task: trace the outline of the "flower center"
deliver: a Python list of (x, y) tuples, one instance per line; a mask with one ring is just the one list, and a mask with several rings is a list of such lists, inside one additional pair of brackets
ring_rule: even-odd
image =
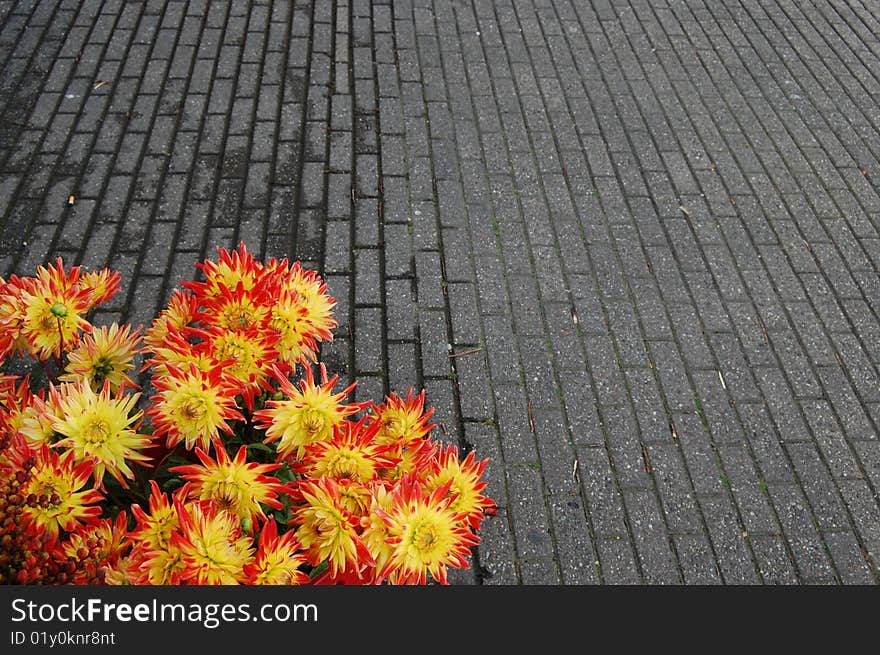
[(196, 421), (202, 418), (206, 412), (206, 404), (204, 399), (200, 398), (190, 398), (182, 407), (182, 412), (185, 418), (189, 420)]
[(325, 536), (337, 530), (339, 526), (338, 522), (332, 518), (322, 518), (317, 521), (315, 526), (317, 531), (320, 536)]
[(112, 373), (114, 369), (113, 364), (109, 358), (105, 357), (101, 357), (93, 364), (92, 369), (94, 376), (96, 382), (101, 383)]
[(438, 537), (433, 526), (427, 525), (417, 529), (414, 534), (412, 540), (413, 545), (419, 550), (424, 552), (429, 550), (438, 542)]
[(106, 442), (111, 433), (110, 427), (107, 422), (101, 419), (95, 419), (88, 423), (83, 432), (86, 441), (90, 443), (102, 443)]
[(313, 411), (307, 411), (304, 415), (302, 421), (302, 429), (309, 434), (314, 434), (319, 432), (324, 428), (325, 422), (324, 417)]

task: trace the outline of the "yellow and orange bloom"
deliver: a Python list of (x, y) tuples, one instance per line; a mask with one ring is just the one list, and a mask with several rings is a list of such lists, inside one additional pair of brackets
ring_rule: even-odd
[[(138, 546), (143, 546), (149, 549), (157, 550), (168, 549), (171, 536), (179, 527), (179, 521), (173, 501), (169, 499), (166, 494), (161, 492), (159, 486), (155, 480), (150, 480), (151, 494), (148, 501), (148, 511), (144, 511), (138, 504), (131, 505), (131, 510), (136, 524), (129, 536)], [(188, 494), (189, 486), (185, 485), (176, 491), (174, 496), (177, 500), (184, 501)]]
[(343, 478), (335, 479), (338, 486), (338, 501), (341, 507), (347, 511), (353, 516), (359, 518), (365, 515), (369, 510), (371, 499), (371, 484), (359, 482), (353, 479)]
[(368, 548), (359, 535), (359, 519), (346, 510), (341, 504), (339, 485), (334, 479), (325, 477), (317, 480), (300, 481), (298, 490), (305, 503), (296, 510), (293, 523), (298, 525), (296, 536), (305, 550), (312, 565), (327, 562), (330, 576), (334, 578), (345, 572), (359, 574), (364, 568), (373, 566), (374, 562)]
[(133, 560), (129, 557), (121, 557), (115, 563), (104, 566), (104, 584), (111, 586), (115, 586), (134, 585), (139, 584), (139, 573), (136, 569)]
[(35, 278), (23, 278), (19, 298), (23, 314), (20, 332), (26, 343), (28, 351), (37, 359), (45, 360), (51, 357), (60, 357), (63, 351), (76, 345), (82, 332), (91, 332), (91, 325), (83, 316), (92, 306), (92, 291), (80, 285), (80, 267), (75, 267), (66, 272), (59, 257), (54, 267), (39, 267)]
[(397, 463), (397, 459), (389, 455), (392, 446), (378, 444), (375, 439), (378, 428), (377, 424), (367, 425), (365, 418), (357, 423), (350, 421), (343, 421), (342, 426), (334, 426), (331, 440), (317, 442), (306, 447), (306, 454), (301, 464), (296, 467), (296, 471), (309, 478), (331, 477), (338, 480), (347, 479), (363, 483), (376, 479), (379, 475), (380, 470), (392, 467)]
[(172, 546), (180, 551), (183, 564), (182, 581), (198, 585), (239, 584), (245, 581), (244, 567), (252, 562), (254, 549), (252, 539), (242, 535), (237, 517), (209, 501), (186, 503), (175, 499), (175, 506), (180, 522), (180, 530), (171, 536)]
[(238, 288), (231, 290), (221, 284), (214, 295), (204, 301), (204, 307), (201, 311), (200, 316), (213, 327), (234, 332), (249, 331), (254, 328), (262, 329), (269, 316), (270, 311), (269, 307), (276, 300), (263, 293), (256, 293), (256, 289), (246, 293), (240, 283)]
[(316, 360), (317, 342), (332, 341), (332, 329), (338, 324), (331, 314), (336, 301), (327, 294), (326, 284), (322, 282), (315, 271), (304, 269), (298, 261), (292, 266), (285, 260), (280, 261), (272, 259), (267, 266), (272, 280), (276, 280), (278, 288), (276, 299), (271, 308), (270, 327), (278, 332), (280, 337), (277, 347), (281, 361), (292, 367), (297, 363), (307, 366)]
[(449, 485), (438, 488), (429, 494), (414, 478), (403, 478), (394, 489), (394, 497), (390, 512), (378, 507), (376, 511), (386, 524), (389, 534), (388, 542), (393, 548), (393, 552), (382, 570), (378, 571), (378, 578), (387, 580), (393, 584), (426, 584), (428, 574), (440, 584), (447, 584), (447, 567), (466, 568), (471, 546), (478, 544), (478, 537), (468, 528), (464, 526), (467, 516), (450, 508), (453, 499), (448, 496)]
[(68, 362), (64, 374), (58, 379), (63, 382), (74, 382), (85, 379), (96, 393), (103, 387), (105, 381), (109, 382), (111, 391), (115, 393), (121, 389), (138, 387), (127, 373), (134, 369), (134, 358), (140, 351), (139, 340), (139, 329), (132, 332), (129, 325), (121, 327), (116, 323), (93, 330), (83, 337), (78, 346), (68, 353)]
[(270, 387), (268, 379), (271, 374), (273, 363), (278, 359), (274, 346), (277, 336), (260, 332), (255, 326), (247, 330), (234, 332), (217, 328), (202, 333), (210, 347), (211, 356), (224, 373), (237, 380), (241, 385), (241, 394), (248, 409), (252, 409), (255, 397)]
[(182, 330), (195, 321), (199, 313), (199, 306), (198, 299), (190, 292), (176, 288), (171, 296), (166, 308), (159, 313), (145, 333), (144, 342), (152, 351), (162, 347), (170, 330)]
[(379, 477), (385, 481), (394, 482), (408, 475), (421, 479), (425, 472), (429, 470), (437, 451), (437, 444), (429, 438), (413, 443), (407, 446), (395, 448), (391, 446), (390, 451), (395, 457), (396, 464), (389, 468), (384, 468), (379, 471)]
[(284, 375), (276, 369), (276, 377), (279, 383), (279, 390), (286, 396), (287, 400), (271, 400), (267, 402), (268, 408), (256, 412), (254, 416), (259, 427), (266, 430), (266, 443), (278, 442), (277, 451), (280, 459), (292, 456), (299, 458), (303, 456), (308, 445), (332, 439), (334, 428), (340, 427), (345, 418), (363, 409), (363, 404), (344, 404), (340, 401), (354, 389), (354, 383), (338, 394), (333, 394), (332, 390), (338, 379), (337, 375), (328, 381), (325, 367), (321, 365), (321, 383), (315, 383), (311, 367), (306, 367), (306, 377), (300, 383), (299, 389)]
[(0, 277), (0, 360), (13, 352), (26, 352), (26, 341), (22, 333), (25, 306), (22, 300), (23, 280), (13, 274), (8, 281), (3, 281)]
[(458, 450), (455, 446), (450, 445), (440, 448), (424, 481), (424, 488), (430, 492), (440, 488), (448, 487), (451, 498), (450, 509), (464, 514), (468, 526), (474, 529), (478, 529), (481, 521), (485, 515), (494, 511), (494, 502), (482, 493), (488, 483), (481, 480), (489, 460), (476, 461), (474, 451), (470, 452), (463, 461), (460, 461)]
[(189, 328), (179, 329), (169, 325), (161, 343), (156, 346), (150, 346), (148, 350), (151, 355), (143, 370), (153, 368), (153, 380), (158, 380), (169, 375), (170, 368), (189, 369), (192, 364), (199, 370), (208, 372), (218, 367), (210, 351), (210, 344), (200, 340), (194, 344), (189, 335), (193, 330)]
[(35, 448), (43, 443), (50, 445), (58, 441), (59, 436), (55, 428), (55, 423), (63, 418), (64, 410), (59, 404), (59, 397), (50, 394), (49, 398), (45, 399), (39, 396), (31, 395), (27, 398), (27, 404), (19, 408), (19, 413), (15, 416), (10, 418), (15, 420), (14, 425), (18, 425), (18, 430)]
[(390, 536), (387, 542), (395, 548), (390, 558), (381, 571), (376, 572), (379, 580), (387, 580), (392, 584), (427, 584), (429, 574), (438, 583), (447, 584), (447, 567), (466, 568), (471, 546), (477, 545), (479, 539), (471, 530), (464, 526), (465, 515), (450, 508), (449, 486), (441, 487), (429, 493), (413, 478), (405, 477), (395, 487), (391, 511), (377, 509), (378, 514), (386, 524)]
[(165, 494), (161, 492), (157, 483), (151, 479), (151, 492), (147, 513), (136, 504), (131, 506), (132, 514), (136, 522), (135, 527), (128, 536), (133, 545), (124, 568), (125, 576), (119, 582), (130, 582), (134, 584), (169, 585), (179, 584), (185, 568), (182, 551), (172, 542), (172, 535), (177, 533), (180, 523), (175, 504), (185, 502), (190, 487), (186, 484), (175, 492), (172, 500)]
[(31, 383), (29, 374), (20, 380), (15, 376), (4, 376), (4, 381), (0, 388), (0, 426), (6, 432), (12, 434), (20, 433), (26, 437), (36, 449), (41, 443), (51, 444), (55, 435), (52, 425), (53, 416), (58, 414), (57, 408), (42, 399), (43, 391), (36, 395), (30, 390)]
[(60, 408), (61, 416), (53, 421), (54, 431), (63, 437), (52, 446), (58, 448), (65, 448), (74, 453), (77, 461), (94, 461), (93, 477), (97, 488), (102, 488), (104, 473), (108, 473), (127, 488), (126, 480), (135, 478), (128, 462), (146, 462), (150, 459), (140, 452), (150, 446), (151, 440), (149, 436), (137, 433), (143, 412), (134, 410), (140, 394), (111, 394), (109, 382), (105, 381), (104, 387), (97, 394), (85, 381), (50, 389), (50, 395)]
[(404, 399), (391, 392), (382, 405), (373, 405), (371, 415), (372, 419), (381, 425), (376, 438), (379, 443), (396, 445), (402, 447), (406, 447), (417, 443), (426, 437), (435, 426), (428, 422), (434, 411), (432, 407), (425, 411), (425, 391), (421, 392), (418, 396), (414, 395), (414, 390), (410, 389)]
[(22, 487), (21, 493), (28, 503), (24, 511), (24, 517), (33, 532), (44, 534), (53, 542), (57, 540), (61, 530), (71, 531), (82, 525), (95, 523), (102, 512), (98, 505), (104, 498), (96, 489), (84, 489), (92, 473), (92, 463), (88, 461), (77, 462), (73, 452), (68, 451), (61, 454), (49, 449), (44, 443), (37, 452), (36, 464), (30, 469), (30, 475)]
[(90, 293), (90, 300), (89, 309), (90, 309), (111, 299), (119, 291), (121, 280), (120, 272), (107, 269), (100, 270), (82, 274), (78, 283), (79, 288)]
[(242, 444), (234, 460), (230, 458), (221, 442), (215, 442), (217, 460), (213, 459), (199, 447), (195, 452), (201, 463), (170, 468), (191, 483), (190, 497), (202, 500), (212, 500), (220, 507), (237, 516), (239, 520), (250, 525), (255, 525), (266, 520), (266, 515), (262, 505), (281, 510), (283, 506), (278, 497), (287, 491), (287, 487), (268, 474), (280, 468), (281, 464), (260, 464), (247, 461), (247, 447)]
[(317, 343), (313, 335), (313, 330), (309, 317), (309, 310), (302, 298), (295, 292), (287, 290), (282, 291), (271, 307), (267, 326), (278, 334), (278, 341), (276, 345), (279, 361), (292, 368), (297, 364), (301, 364), (307, 367), (316, 360)]
[(317, 340), (324, 341), (332, 340), (331, 330), (338, 324), (331, 314), (337, 302), (327, 294), (327, 285), (321, 280), (316, 271), (303, 268), (300, 262), (295, 262), (288, 270), (286, 260), (279, 262), (271, 260), (269, 266), (270, 270), (279, 270), (283, 272), (280, 278), (283, 290), (293, 292), (301, 298), (307, 310), (308, 321), (311, 327), (312, 336)]
[(395, 500), (391, 490), (387, 485), (374, 483), (371, 487), (369, 493), (370, 503), (368, 511), (363, 514), (360, 520), (363, 530), (361, 537), (368, 549), (375, 563), (373, 572), (374, 578), (378, 572), (385, 570), (395, 552), (395, 548), (390, 542), (393, 537), (399, 537), (399, 525), (386, 522), (382, 517), (392, 511)]
[(175, 543), (171, 543), (166, 549), (147, 549), (135, 545), (126, 560), (128, 560), (127, 573), (133, 584), (144, 585), (178, 585), (183, 584), (183, 576), (186, 570), (183, 551)]
[(435, 446), (428, 436), (430, 432), (435, 426), (429, 422), (434, 411), (433, 407), (425, 410), (425, 392), (415, 395), (414, 390), (410, 389), (404, 398), (393, 393), (389, 394), (381, 405), (373, 404), (369, 418), (379, 426), (376, 438), (376, 442), (389, 445), (391, 454), (397, 459), (397, 465), (382, 470), (380, 475), (384, 479), (393, 481), (398, 480), (407, 474), (417, 473), (433, 459)]
[(293, 531), (288, 531), (279, 537), (275, 520), (270, 518), (261, 531), (254, 561), (243, 566), (246, 584), (253, 585), (301, 585), (309, 582), (309, 576), (299, 568), (307, 563), (307, 559), (301, 552)]
[(218, 248), (218, 261), (207, 260), (196, 265), (204, 272), (205, 282), (187, 282), (182, 285), (202, 299), (210, 299), (219, 294), (222, 286), (228, 289), (236, 289), (240, 287), (244, 292), (249, 292), (259, 286), (266, 274), (266, 270), (263, 264), (254, 259), (253, 255), (248, 250), (242, 241), (236, 250), (230, 252), (223, 248)]
[(153, 379), (158, 393), (152, 397), (152, 404), (146, 413), (152, 420), (155, 437), (166, 436), (168, 448), (183, 442), (188, 450), (197, 445), (207, 452), (213, 441), (219, 441), (221, 432), (232, 434), (233, 430), (229, 422), (243, 419), (236, 406), (236, 396), (241, 388), (238, 382), (225, 375), (219, 367), (208, 371), (201, 370), (191, 363), (188, 368), (179, 368), (169, 365), (167, 375)]

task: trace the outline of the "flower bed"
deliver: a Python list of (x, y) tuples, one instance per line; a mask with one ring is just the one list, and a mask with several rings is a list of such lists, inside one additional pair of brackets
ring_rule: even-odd
[[(27, 357), (43, 366), (27, 375), (0, 375), (0, 582), (30, 584), (209, 584), (406, 583), (446, 582), (448, 567), (465, 567), (482, 519), (494, 509), (482, 478), (487, 463), (430, 439), (432, 410), (421, 393), (391, 394), (379, 404), (346, 401), (355, 384), (342, 389), (317, 360), (319, 344), (332, 339), (334, 302), (319, 275), (287, 260), (259, 263), (242, 244), (234, 252), (218, 249), (218, 259), (199, 263), (203, 280), (184, 283), (144, 333), (127, 325), (92, 326), (86, 316), (119, 290), (118, 272), (65, 269), (60, 259), (31, 277), (0, 280), (0, 364)], [(140, 356), (156, 392), (145, 403), (131, 375)]]

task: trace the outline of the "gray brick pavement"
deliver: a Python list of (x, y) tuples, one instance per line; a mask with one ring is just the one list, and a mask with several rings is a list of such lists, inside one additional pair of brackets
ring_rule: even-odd
[(322, 272), (339, 304), (336, 340), (321, 353), (331, 370), (360, 379), (359, 400), (412, 385), (427, 388), (442, 437), (490, 458), (488, 486), (500, 509), (486, 524), (470, 571), (455, 575), (455, 584), (728, 583), (877, 583), (880, 579), (880, 96), (880, 8), (867, 0), (779, 1), (372, 0), (115, 1), (0, 1), (0, 274), (27, 273), (56, 254), (90, 267), (113, 266), (123, 274), (123, 292), (106, 317), (146, 323), (197, 260), (242, 240), (259, 256), (291, 256)]

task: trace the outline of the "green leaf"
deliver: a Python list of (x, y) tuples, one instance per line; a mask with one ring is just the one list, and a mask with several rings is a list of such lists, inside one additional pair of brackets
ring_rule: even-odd
[(317, 576), (323, 573), (329, 566), (329, 562), (325, 561), (319, 564), (312, 569), (309, 573), (310, 579), (314, 580)]
[(182, 486), (183, 482), (180, 478), (173, 477), (175, 478), (170, 478), (163, 482), (160, 487), (162, 491), (169, 492), (167, 491), (172, 491)]

